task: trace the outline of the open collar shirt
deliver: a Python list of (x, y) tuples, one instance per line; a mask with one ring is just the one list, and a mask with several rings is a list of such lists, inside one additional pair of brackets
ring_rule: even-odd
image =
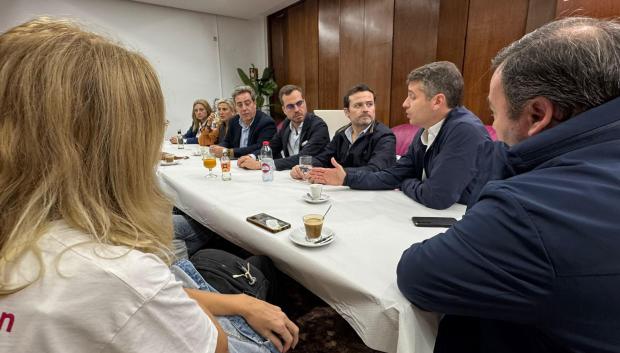
[[(445, 118), (440, 121), (434, 125), (429, 128), (424, 130), (420, 137), (421, 143), (426, 146), (427, 150), (430, 148), (438, 135), (445, 120)], [(423, 168), (422, 180), (426, 180), (426, 173)]]

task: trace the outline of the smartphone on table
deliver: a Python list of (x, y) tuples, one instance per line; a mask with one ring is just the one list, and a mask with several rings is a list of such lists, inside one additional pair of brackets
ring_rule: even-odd
[(443, 227), (448, 228), (452, 226), (452, 225), (458, 221), (454, 218), (448, 217), (417, 217), (413, 216), (412, 220), (415, 226), (420, 227)]
[(290, 223), (286, 222), (265, 213), (260, 213), (255, 215), (247, 217), (247, 221), (260, 227), (273, 233), (276, 233), (291, 227)]

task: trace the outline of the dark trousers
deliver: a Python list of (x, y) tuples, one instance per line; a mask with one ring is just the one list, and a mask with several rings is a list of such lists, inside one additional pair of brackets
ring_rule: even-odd
[(445, 315), (440, 323), (438, 334), (435, 345), (434, 353), (570, 353), (567, 349), (563, 348), (535, 327), (503, 321), (450, 315)]

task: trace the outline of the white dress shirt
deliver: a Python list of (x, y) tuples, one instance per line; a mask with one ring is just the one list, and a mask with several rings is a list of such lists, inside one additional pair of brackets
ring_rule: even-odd
[[(445, 119), (443, 119), (437, 123), (429, 128), (424, 130), (420, 138), (422, 144), (426, 146), (427, 152), (435, 140), (440, 131)], [(422, 180), (426, 180), (426, 175), (425, 168), (423, 168)]]

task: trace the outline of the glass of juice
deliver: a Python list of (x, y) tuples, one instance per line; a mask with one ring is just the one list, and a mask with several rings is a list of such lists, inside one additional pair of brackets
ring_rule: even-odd
[(202, 150), (202, 155), (203, 165), (204, 167), (209, 169), (209, 172), (206, 177), (210, 179), (217, 178), (217, 176), (212, 170), (216, 165), (216, 156), (210, 152), (211, 151), (207, 148), (206, 148)]

